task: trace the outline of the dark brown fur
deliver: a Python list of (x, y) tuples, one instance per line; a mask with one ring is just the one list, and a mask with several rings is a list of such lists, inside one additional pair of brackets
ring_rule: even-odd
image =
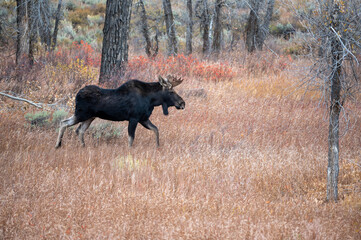
[(58, 138), (56, 148), (60, 147), (63, 135), (67, 127), (80, 123), (76, 131), (79, 136), (81, 143), (85, 146), (83, 137), (84, 133), (96, 117), (103, 119), (114, 121), (129, 121), (128, 129), (129, 141), (130, 147), (134, 140), (136, 126), (139, 123), (146, 128), (155, 132), (157, 144), (159, 147), (159, 135), (157, 127), (151, 123), (149, 119), (155, 106), (162, 105), (164, 115), (168, 115), (168, 108), (174, 106), (178, 109), (184, 109), (185, 105), (184, 101), (172, 88), (183, 81), (170, 76), (169, 77), (170, 80), (159, 77), (159, 82), (147, 83), (137, 80), (131, 80), (125, 83), (116, 89), (104, 89), (94, 85), (87, 86), (80, 90), (76, 96), (76, 101), (75, 114), (70, 118), (62, 121)]

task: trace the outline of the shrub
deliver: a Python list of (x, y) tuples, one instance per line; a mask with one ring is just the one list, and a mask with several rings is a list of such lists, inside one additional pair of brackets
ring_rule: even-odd
[(66, 1), (65, 6), (65, 8), (69, 11), (74, 11), (77, 7), (78, 6), (74, 3), (76, 2), (70, 1)]
[(63, 27), (63, 31), (59, 34), (59, 38), (60, 40), (63, 39), (67, 39), (71, 38), (74, 39), (77, 34), (73, 27), (73, 25), (69, 22), (65, 20), (62, 23)]
[(92, 10), (95, 15), (100, 14), (104, 14), (106, 9), (106, 5), (103, 3), (99, 3), (95, 5), (93, 5)]
[(53, 118), (52, 117), (52, 122), (54, 125), (58, 125), (68, 114), (68, 112), (63, 109), (61, 109), (56, 111), (55, 111), (52, 116)]
[(124, 127), (118, 127), (113, 124), (109, 122), (105, 122), (103, 123), (92, 125), (91, 126), (89, 130), (93, 137), (93, 138), (98, 140), (101, 138), (106, 139), (104, 140), (109, 140), (120, 137), (122, 135)]
[(93, 5), (104, 4), (105, 1), (103, 0), (83, 0), (82, 2), (85, 4), (89, 5)]
[(100, 66), (101, 58), (100, 53), (94, 50), (90, 44), (85, 41), (81, 39), (78, 40), (80, 41), (73, 41), (70, 47), (68, 48), (63, 48), (60, 46), (55, 53), (58, 60), (61, 60), (62, 63), (68, 64), (73, 61), (77, 61), (81, 60), (82, 63), (88, 67), (98, 67)]
[(293, 44), (285, 49), (285, 53), (291, 55), (301, 55), (306, 53), (307, 51), (307, 47), (306, 49), (303, 45), (299, 44)]
[(74, 26), (79, 25), (83, 25), (88, 24), (88, 20), (87, 16), (90, 15), (91, 15), (91, 13), (90, 9), (86, 8), (82, 8), (84, 9), (78, 9), (74, 11), (70, 12), (69, 13), (68, 18), (72, 23)]
[(128, 72), (139, 72), (140, 69), (152, 69), (156, 75), (165, 75), (172, 74), (180, 76), (189, 76), (193, 75), (200, 79), (208, 81), (223, 81), (232, 79), (235, 75), (230, 66), (227, 62), (223, 64), (214, 63), (206, 61), (199, 60), (191, 55), (187, 56), (180, 54), (176, 56), (166, 57), (159, 56), (154, 59), (150, 59), (143, 56), (137, 56), (130, 59), (128, 63)]
[(75, 58), (83, 60), (86, 65), (94, 66), (95, 67), (99, 67), (101, 58), (100, 59), (100, 54), (96, 53), (90, 44), (89, 44), (85, 41), (81, 40), (78, 42), (74, 41), (72, 45), (72, 52), (76, 55)]
[(270, 25), (270, 34), (277, 36), (280, 36), (282, 33), (284, 29), (284, 28), (283, 24), (279, 23), (276, 24), (278, 25)]
[(42, 112), (28, 113), (25, 115), (25, 119), (26, 119), (28, 123), (30, 123), (31, 126), (38, 126), (42, 127), (48, 125), (49, 123), (50, 113), (46, 111), (40, 111)]
[(214, 63), (210, 64), (205, 63), (201, 63), (196, 65), (194, 71), (195, 76), (202, 78), (205, 80), (210, 81), (216, 81), (214, 82), (230, 80), (235, 76), (235, 74), (229, 66), (228, 64), (218, 64)]
[(88, 22), (89, 22), (89, 26), (93, 26), (95, 25), (99, 26), (100, 25), (104, 22), (104, 18), (100, 15), (96, 15), (90, 16), (91, 15), (87, 16)]
[(275, 36), (280, 37), (282, 36), (286, 38), (288, 33), (289, 35), (290, 33), (295, 31), (295, 28), (291, 25), (293, 24), (285, 24), (279, 23), (276, 25), (271, 25), (270, 28), (270, 33)]

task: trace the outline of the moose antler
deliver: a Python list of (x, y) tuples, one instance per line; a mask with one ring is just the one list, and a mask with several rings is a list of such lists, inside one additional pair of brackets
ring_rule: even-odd
[(183, 81), (184, 80), (180, 77), (178, 78), (172, 75), (168, 75), (167, 77), (168, 81), (172, 84), (172, 87), (174, 87), (182, 83)]

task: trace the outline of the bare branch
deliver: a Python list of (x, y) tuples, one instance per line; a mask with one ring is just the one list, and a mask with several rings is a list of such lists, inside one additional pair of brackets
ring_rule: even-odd
[(346, 52), (347, 52), (356, 60), (357, 64), (359, 64), (358, 60), (355, 56), (345, 45), (339, 35), (331, 25), (330, 28), (335, 34), (339, 40), (344, 50), (346, 50)]
[(32, 105), (38, 107), (36, 108), (41, 108), (43, 107), (38, 104), (40, 103), (35, 103), (29, 100), (23, 98), (17, 97), (1, 92), (0, 91), (0, 95), (1, 95), (5, 96), (14, 100), (26, 102)]

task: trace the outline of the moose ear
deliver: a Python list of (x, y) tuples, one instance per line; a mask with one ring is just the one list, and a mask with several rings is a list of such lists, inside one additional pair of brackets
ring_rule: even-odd
[(166, 79), (165, 79), (159, 75), (158, 78), (160, 84), (163, 88), (168, 89), (172, 88), (172, 86), (168, 80)]

